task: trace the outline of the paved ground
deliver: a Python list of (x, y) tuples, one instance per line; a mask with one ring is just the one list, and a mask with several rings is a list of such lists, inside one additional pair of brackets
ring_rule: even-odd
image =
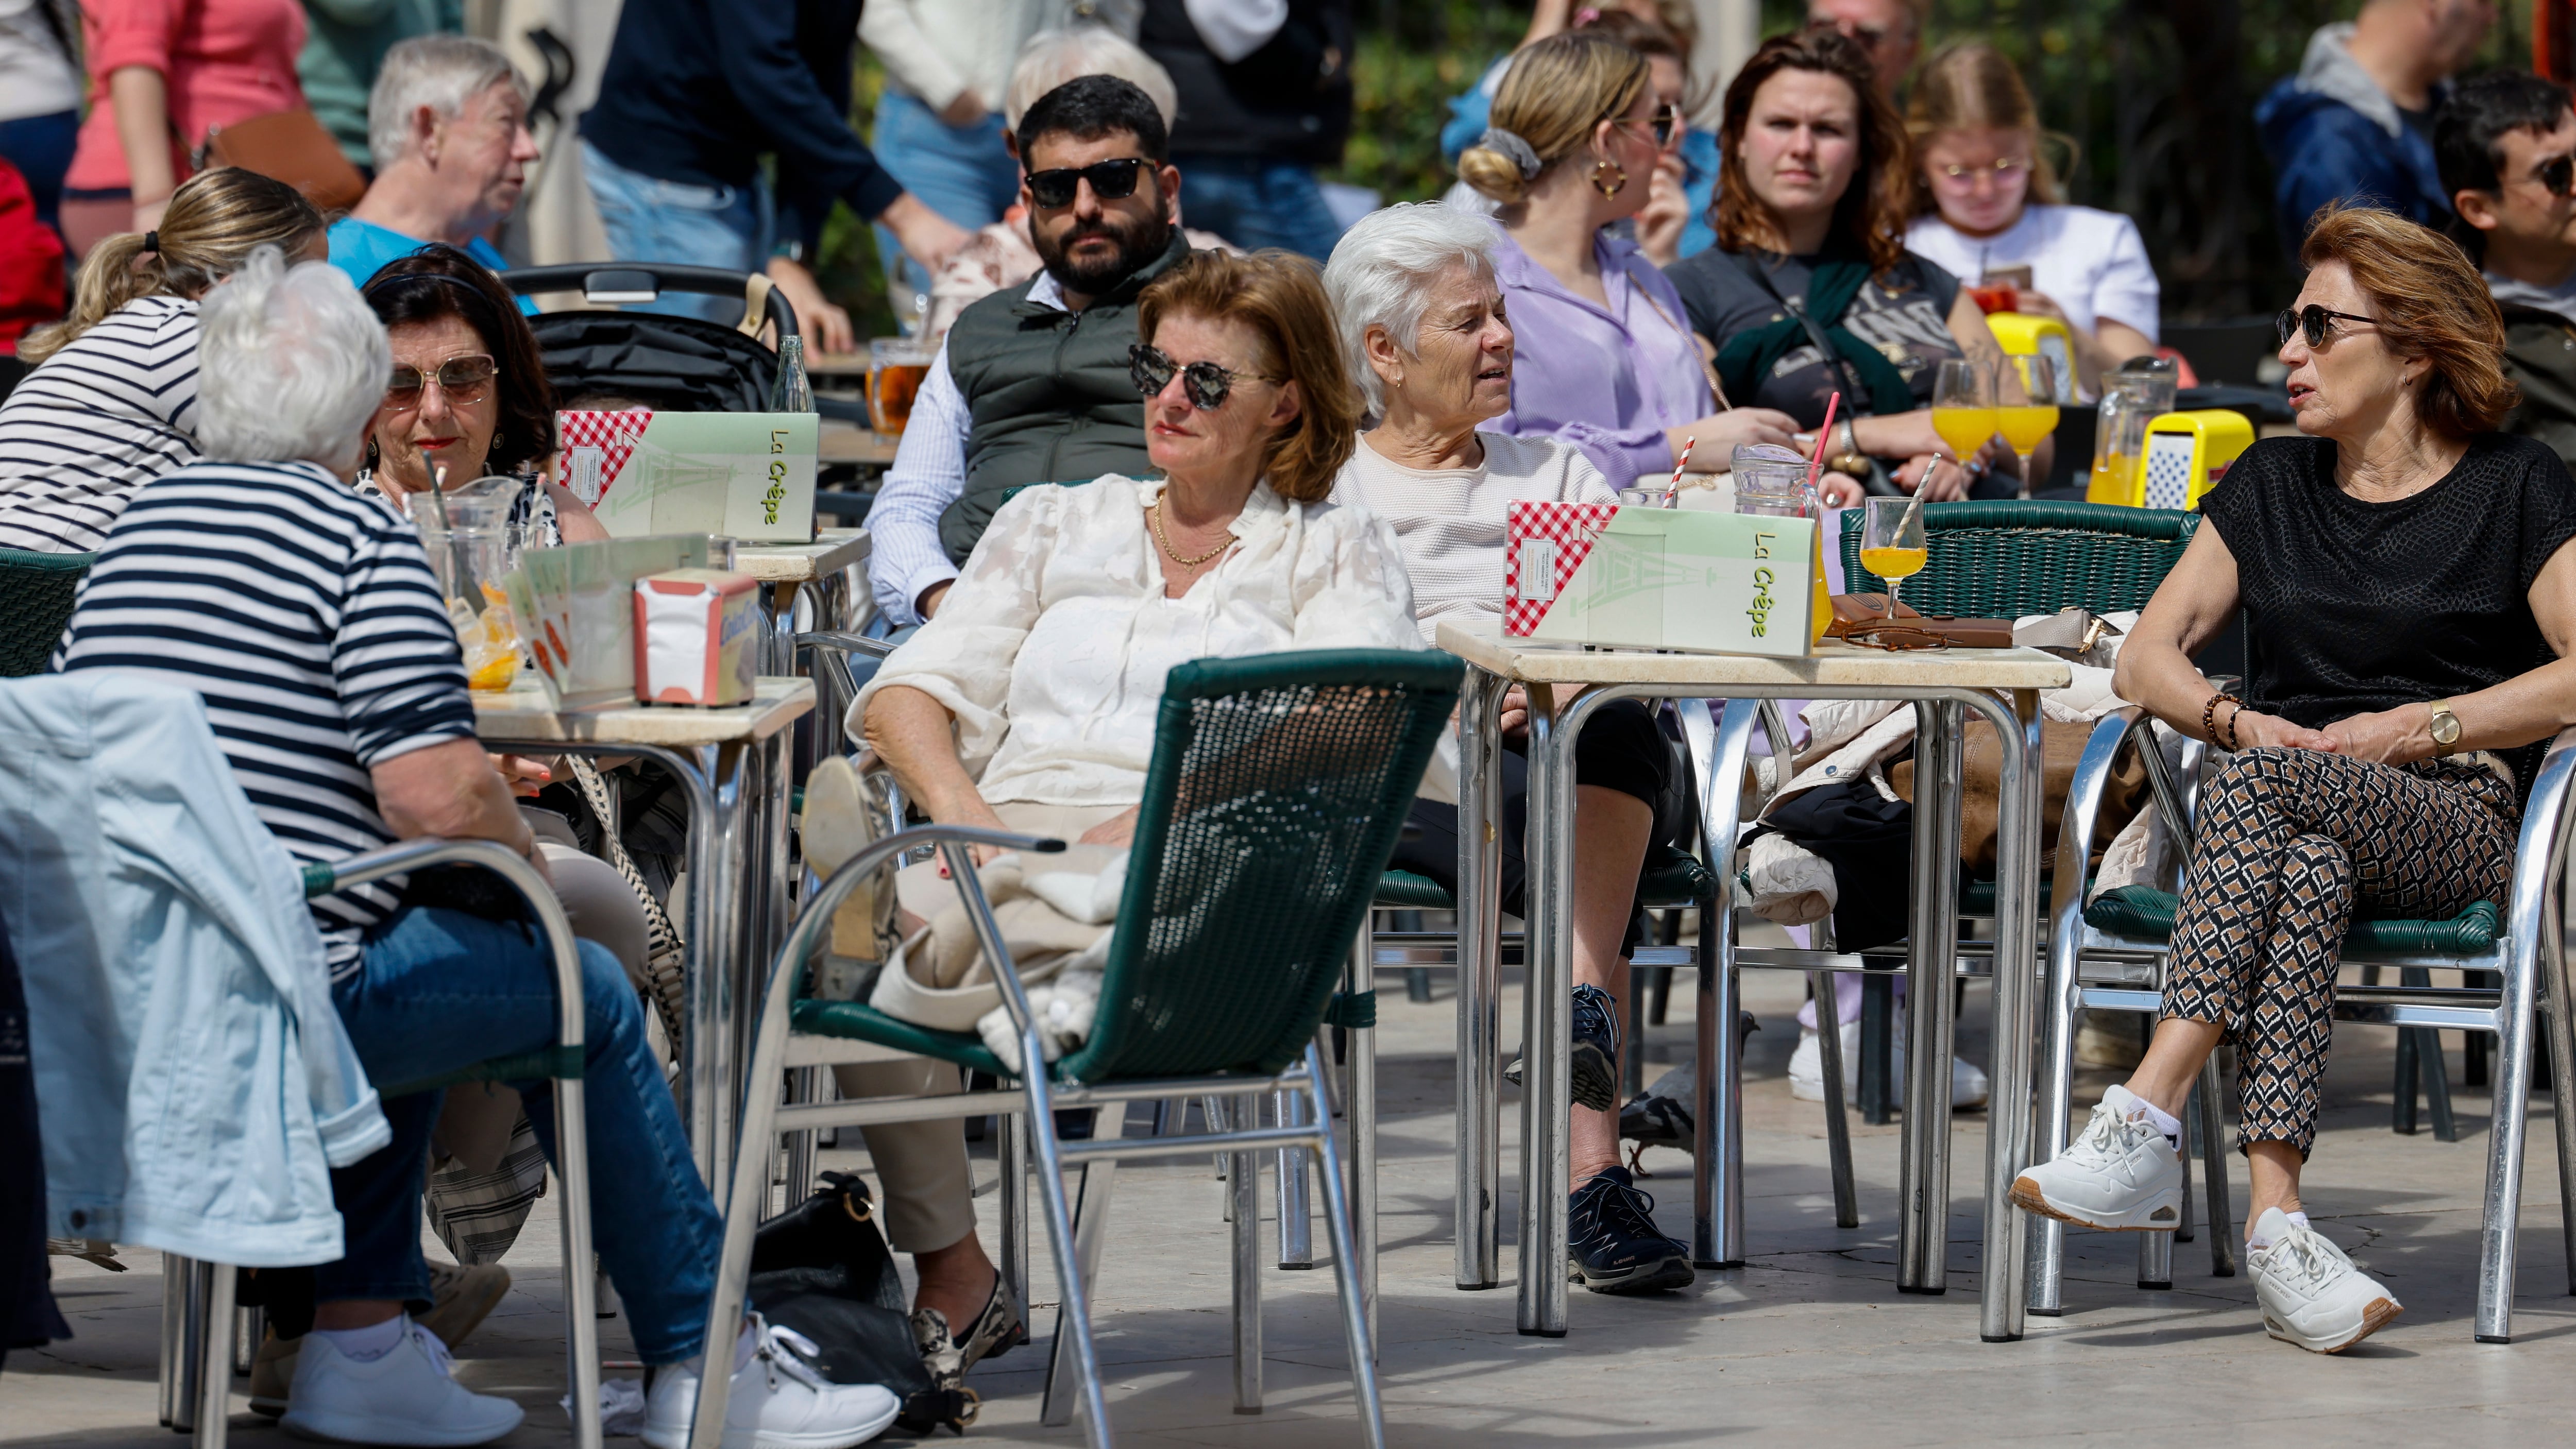
[[(2137, 1290), (2131, 1238), (2075, 1234), (2066, 1317), (2032, 1320), (2026, 1342), (1997, 1346), (1977, 1341), (1977, 1167), (1984, 1153), (1984, 1114), (1957, 1118), (1947, 1297), (1900, 1297), (1893, 1288), (1896, 1128), (1854, 1128), (1864, 1223), (1850, 1232), (1832, 1227), (1819, 1108), (1791, 1101), (1783, 1081), (1799, 979), (1753, 974), (1747, 992), (1766, 1029), (1753, 1039), (1747, 1118), (1751, 1264), (1651, 1302), (1574, 1294), (1571, 1336), (1551, 1342), (1516, 1335), (1511, 1288), (1465, 1295), (1450, 1288), (1451, 1007), (1408, 1005), (1386, 979), (1383, 1366), (1392, 1441), (1428, 1449), (1491, 1449), (1544, 1442), (1638, 1446), (1717, 1442), (1887, 1445), (2082, 1438), (2098, 1442), (2565, 1443), (2576, 1420), (2576, 1303), (2567, 1290), (2546, 1096), (2535, 1106), (2514, 1345), (2478, 1346), (2470, 1338), (2487, 1101), (2483, 1089), (2459, 1095), (2469, 1136), (2452, 1145), (2388, 1132), (2389, 1031), (2344, 1027), (2329, 1080), (2331, 1110), (2311, 1175), (2311, 1213), (2406, 1302), (2407, 1317), (2348, 1356), (2316, 1358), (2264, 1337), (2244, 1278), (2210, 1278), (2205, 1242), (2180, 1248), (2172, 1292)], [(1265, 1274), (1267, 1412), (1232, 1414), (1221, 1188), (1203, 1162), (1125, 1168), (1097, 1303), (1114, 1416), (1125, 1443), (1256, 1448), (1354, 1442), (1329, 1271)], [(0, 1382), (0, 1442), (156, 1446), (173, 1442), (152, 1426), (160, 1270), (141, 1252), (121, 1276), (57, 1258), (57, 1287), (78, 1338), (9, 1358)], [(513, 1445), (563, 1441), (557, 1278), (549, 1207), (508, 1258), (518, 1287), (460, 1354), (460, 1373), (479, 1390), (512, 1394), (531, 1412)], [(1078, 1432), (1036, 1426), (1049, 1314), (1039, 1315), (1040, 1340), (977, 1371), (987, 1408), (969, 1439), (990, 1444), (1078, 1444)], [(1687, 1234), (1687, 1158), (1661, 1149), (1646, 1157), (1666, 1230)], [(1671, 1058), (1687, 1050), (1687, 978), (1649, 1052)], [(233, 1418), (238, 1443), (273, 1446), (284, 1438), (245, 1410)], [(1967, 1011), (1968, 1051), (1983, 1056), (1982, 992)], [(628, 1356), (614, 1321), (602, 1326), (606, 1357)], [(1518, 1212), (1506, 1161), (1506, 1233)]]

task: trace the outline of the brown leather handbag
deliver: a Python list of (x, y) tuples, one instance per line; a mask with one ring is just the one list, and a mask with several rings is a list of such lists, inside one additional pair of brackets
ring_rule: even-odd
[(1834, 618), (1826, 630), (1827, 637), (1894, 650), (1960, 648), (2009, 648), (2014, 644), (2012, 620), (1922, 614), (1896, 601), (1892, 618), (1889, 612), (1891, 599), (1881, 594), (1839, 594), (1831, 597)]
[(196, 159), (199, 170), (232, 165), (291, 185), (322, 211), (344, 210), (356, 204), (366, 190), (366, 180), (341, 150), (339, 144), (310, 109), (298, 108), (268, 113), (210, 129)]
[[(1993, 869), (1997, 859), (2000, 806), (2001, 749), (1992, 724), (1972, 715), (1964, 731), (1965, 751), (1962, 763), (1961, 859), (1972, 874)], [(2042, 860), (2054, 862), (2060, 823), (2075, 771), (2095, 727), (2089, 722), (2042, 721), (2043, 771)], [(2093, 862), (2148, 801), (2149, 787), (2146, 769), (2134, 740), (2120, 754), (2104, 790), (2088, 851)], [(1915, 762), (1910, 758), (1887, 768), (1888, 781), (1899, 797), (1913, 804)]]

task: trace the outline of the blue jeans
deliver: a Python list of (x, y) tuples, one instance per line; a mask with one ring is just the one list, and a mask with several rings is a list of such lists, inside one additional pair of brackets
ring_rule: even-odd
[[(621, 166), (584, 139), (582, 146), (584, 173), (614, 260), (705, 266), (749, 273), (765, 269), (772, 212), (766, 185), (758, 181), (742, 187), (711, 187), (661, 180)], [(698, 294), (674, 294), (630, 310), (696, 317), (730, 326), (742, 319), (743, 300)]]
[(1181, 200), (1188, 225), (1212, 232), (1242, 249), (1283, 248), (1323, 262), (1343, 234), (1310, 167), (1243, 156), (1175, 155), (1172, 159), (1182, 174)]
[[(626, 1308), (634, 1344), (647, 1364), (677, 1363), (701, 1350), (723, 1226), (692, 1159), (669, 1087), (648, 1043), (639, 999), (613, 954), (593, 942), (579, 942), (585, 1001), (585, 1100), (595, 1247)], [(369, 932), (361, 970), (334, 985), (335, 1003), (371, 1081), (392, 1085), (444, 1074), (490, 1058), (544, 1049), (557, 1039), (557, 1001), (544, 940), (531, 923), (496, 921), (446, 908), (405, 907)], [(385, 1101), (393, 1144), (331, 1177), (345, 1227), (345, 1257), (316, 1271), (316, 1302), (375, 1300), (429, 1301), (431, 1288), (419, 1246), (423, 1176), (429, 1137), (444, 1095), (434, 1090)], [(555, 1148), (550, 1082), (515, 1082), (550, 1161)]]
[[(882, 92), (875, 114), (870, 146), (880, 164), (922, 203), (952, 223), (971, 231), (999, 220), (1018, 197), (1020, 167), (1004, 148), (1002, 118), (992, 112), (970, 127), (949, 127), (920, 99), (889, 88)], [(890, 287), (900, 299), (903, 289), (926, 296), (932, 283), (929, 273), (904, 253), (891, 231), (879, 225), (873, 229)]]
[(0, 156), (22, 173), (33, 196), (38, 218), (49, 227), (58, 226), (57, 213), (64, 180), (73, 156), (81, 114), (75, 109), (61, 112), (0, 121)]

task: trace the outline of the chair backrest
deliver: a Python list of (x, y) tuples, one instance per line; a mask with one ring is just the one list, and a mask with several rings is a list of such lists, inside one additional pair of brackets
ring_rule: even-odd
[(1168, 674), (1121, 906), (1092, 1037), (1059, 1068), (1075, 1081), (1242, 1072), (1273, 1075), (1300, 1055), (1322, 1019), (1423, 774), (1460, 694), (1463, 665), (1452, 655), (1428, 651), (1326, 650), (1195, 661)]
[[(1931, 503), (1923, 509), (1929, 560), (1926, 569), (1904, 581), (1903, 602), (1923, 613), (2006, 619), (2078, 606), (2102, 612), (2141, 608), (2182, 555), (2200, 523), (2198, 513), (2082, 503), (2006, 501)], [(1885, 593), (1885, 584), (1860, 568), (1859, 557), (1863, 510), (1844, 512), (1841, 547), (1847, 592)]]
[(95, 558), (95, 554), (63, 554), (0, 550), (0, 677), (24, 677), (44, 672), (71, 616), (77, 587)]

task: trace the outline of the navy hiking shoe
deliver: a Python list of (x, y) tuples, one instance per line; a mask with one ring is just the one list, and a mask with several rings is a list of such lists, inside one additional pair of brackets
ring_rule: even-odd
[(1572, 1193), (1568, 1225), (1568, 1280), (1599, 1294), (1633, 1294), (1680, 1289), (1695, 1281), (1686, 1245), (1663, 1235), (1652, 1220), (1652, 1198), (1634, 1187), (1629, 1170), (1614, 1165), (1596, 1175)]
[[(1599, 987), (1587, 984), (1574, 987), (1572, 998), (1569, 1096), (1576, 1105), (1598, 1111), (1611, 1110), (1617, 1102), (1620, 1035), (1615, 998)], [(1522, 1085), (1524, 1058), (1515, 1057), (1505, 1070), (1504, 1078), (1515, 1087)]]

